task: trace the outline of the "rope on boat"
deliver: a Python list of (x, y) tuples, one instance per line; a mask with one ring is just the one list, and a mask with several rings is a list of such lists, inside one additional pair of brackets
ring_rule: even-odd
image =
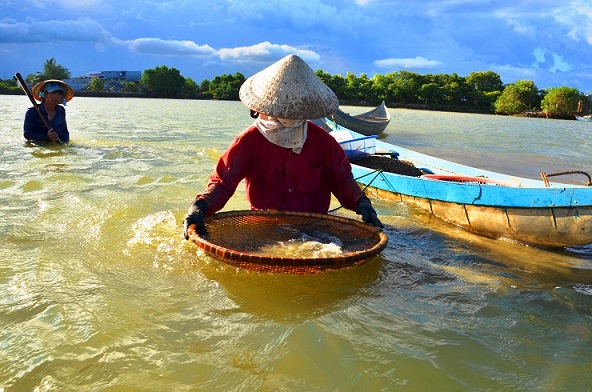
[[(361, 176), (354, 179), (356, 181), (369, 175), (376, 173), (376, 174), (368, 184), (363, 187), (362, 191), (364, 192), (383, 171), (384, 170), (376, 170), (369, 173), (367, 173)], [(336, 207), (328, 212), (334, 212), (344, 207), (340, 205), (341, 206)]]
[(548, 182), (548, 177), (564, 175), (573, 174), (581, 174), (585, 175), (588, 179), (586, 186), (591, 186), (592, 184), (592, 177), (587, 172), (574, 170), (572, 171), (566, 171), (554, 173), (549, 173), (541, 172), (541, 176), (543, 181), (544, 182), (546, 187), (550, 187), (549, 180)]

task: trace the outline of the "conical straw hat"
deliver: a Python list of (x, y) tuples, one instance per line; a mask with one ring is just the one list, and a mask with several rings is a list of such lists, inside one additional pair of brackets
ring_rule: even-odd
[(249, 109), (275, 117), (290, 119), (316, 119), (328, 116), (334, 113), (339, 106), (339, 101), (334, 93), (327, 85), (323, 83), (310, 67), (299, 57), (295, 55), (289, 55), (259, 72), (247, 79), (240, 88), (240, 99)]
[(45, 88), (46, 84), (59, 84), (62, 88), (63, 93), (64, 91), (64, 97), (68, 103), (74, 96), (74, 90), (66, 83), (60, 80), (52, 79), (37, 83), (32, 89), (31, 92), (34, 98), (38, 101), (43, 101), (39, 94), (46, 89)]

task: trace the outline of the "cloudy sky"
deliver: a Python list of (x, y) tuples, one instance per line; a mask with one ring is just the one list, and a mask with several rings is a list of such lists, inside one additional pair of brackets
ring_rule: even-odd
[(475, 71), (495, 71), (507, 83), (530, 79), (540, 88), (570, 86), (586, 93), (592, 92), (592, 0), (296, 0), (0, 0), (0, 79), (9, 79), (17, 72), (26, 75), (42, 70), (46, 59), (54, 58), (75, 76), (110, 70), (138, 71), (165, 65), (198, 82), (220, 75), (240, 72), (247, 77), (288, 54), (299, 54), (314, 70), (321, 69), (332, 74), (383, 74), (404, 70), (421, 74), (455, 73), (464, 77)]

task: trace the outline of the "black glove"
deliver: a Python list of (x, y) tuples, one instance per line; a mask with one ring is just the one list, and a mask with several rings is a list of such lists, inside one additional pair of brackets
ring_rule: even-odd
[(363, 197), (358, 201), (356, 213), (361, 215), (364, 222), (369, 223), (373, 225), (378, 227), (383, 228), (384, 226), (378, 218), (376, 212), (372, 206), (370, 202), (366, 197)]
[(189, 238), (188, 231), (188, 227), (193, 224), (195, 225), (195, 229), (197, 233), (200, 237), (207, 238), (208, 234), (205, 226), (204, 219), (205, 214), (207, 210), (207, 203), (203, 200), (194, 200), (190, 206), (188, 210), (187, 214), (184, 220), (184, 237), (187, 241)]

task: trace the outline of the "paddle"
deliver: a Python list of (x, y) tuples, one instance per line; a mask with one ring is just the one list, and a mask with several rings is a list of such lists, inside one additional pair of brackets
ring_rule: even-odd
[[(22, 88), (30, 100), (39, 116), (48, 130), (48, 132), (54, 130), (48, 120), (45, 116), (41, 111), (37, 103), (28, 88), (20, 73), (17, 72), (15, 75), (21, 88)], [(59, 137), (55, 142), (57, 144), (63, 144)]]

